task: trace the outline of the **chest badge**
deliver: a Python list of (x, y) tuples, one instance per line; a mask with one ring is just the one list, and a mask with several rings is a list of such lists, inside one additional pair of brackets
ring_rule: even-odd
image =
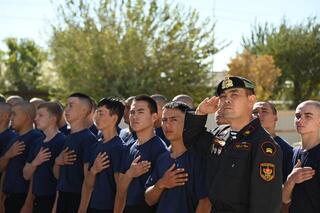
[(275, 175), (275, 169), (276, 169), (274, 164), (270, 163), (260, 163), (260, 176), (263, 180), (268, 182), (274, 179)]

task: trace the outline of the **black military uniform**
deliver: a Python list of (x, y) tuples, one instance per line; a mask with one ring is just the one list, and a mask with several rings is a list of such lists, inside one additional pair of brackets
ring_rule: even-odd
[[(206, 156), (208, 160), (207, 167), (207, 181), (209, 192), (209, 197), (212, 203), (214, 213), (279, 213), (281, 208), (282, 180), (282, 154), (281, 150), (271, 137), (262, 127), (258, 118), (254, 119), (238, 132), (233, 132), (230, 127), (222, 126), (215, 130), (215, 132), (207, 131), (205, 127), (207, 116), (194, 115), (192, 112), (188, 112), (185, 119), (184, 142), (188, 149)], [(233, 79), (234, 83), (229, 88), (240, 87), (247, 88), (246, 85), (240, 86)]]

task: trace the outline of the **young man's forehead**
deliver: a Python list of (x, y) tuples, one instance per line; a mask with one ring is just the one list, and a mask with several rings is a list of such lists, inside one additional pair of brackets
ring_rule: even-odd
[(77, 97), (69, 97), (67, 100), (68, 103), (73, 103), (80, 102), (80, 99)]
[(296, 113), (307, 114), (318, 114), (320, 113), (320, 109), (315, 106), (311, 104), (302, 104), (304, 105), (299, 105), (296, 109)]
[(42, 108), (38, 108), (37, 111), (38, 112), (48, 112), (48, 109), (45, 107), (40, 107)]
[(22, 107), (20, 105), (16, 105), (12, 107), (12, 111), (22, 111)]
[(147, 108), (148, 106), (148, 102), (141, 100), (134, 100), (131, 105), (131, 108), (137, 108), (135, 107), (143, 108)]
[(270, 105), (265, 102), (258, 102), (254, 104), (253, 109), (263, 109), (266, 110), (264, 109), (270, 110), (271, 110), (271, 109)]
[(102, 111), (109, 111), (109, 110), (104, 104), (103, 106), (100, 106), (95, 110), (99, 112)]
[(177, 116), (175, 117), (183, 115), (185, 113), (182, 112), (178, 109), (164, 108), (162, 114), (164, 115)]

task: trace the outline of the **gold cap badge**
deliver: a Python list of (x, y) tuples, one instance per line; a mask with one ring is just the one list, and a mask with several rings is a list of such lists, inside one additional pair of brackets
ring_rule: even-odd
[(222, 83), (222, 88), (223, 90), (228, 88), (233, 87), (233, 83), (231, 79), (227, 76), (226, 78), (225, 76), (225, 79)]

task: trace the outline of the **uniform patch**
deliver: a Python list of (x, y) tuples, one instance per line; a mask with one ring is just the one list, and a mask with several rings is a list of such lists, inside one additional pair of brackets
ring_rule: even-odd
[(225, 146), (226, 142), (223, 140), (218, 138), (214, 138), (213, 142), (212, 140), (211, 148), (210, 150), (211, 154), (215, 154), (220, 155), (224, 146)]
[(233, 146), (234, 149), (243, 150), (250, 150), (251, 148), (251, 143), (245, 142), (235, 142)]
[(277, 150), (275, 146), (272, 142), (269, 141), (265, 141), (267, 142), (264, 142), (261, 144), (261, 148), (264, 154), (268, 156), (273, 156), (276, 152)]
[(222, 147), (225, 146), (226, 142), (223, 140), (218, 138), (214, 138), (213, 143), (214, 144), (218, 145)]
[(276, 169), (274, 164), (270, 163), (260, 163), (260, 177), (265, 181), (270, 181), (274, 179), (275, 177), (275, 169)]

